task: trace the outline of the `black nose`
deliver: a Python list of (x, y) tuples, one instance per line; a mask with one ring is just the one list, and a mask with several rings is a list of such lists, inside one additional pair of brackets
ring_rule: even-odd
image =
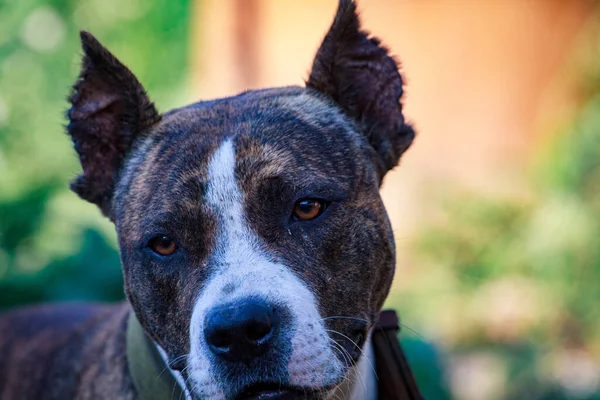
[(264, 353), (268, 348), (270, 343), (278, 332), (280, 319), (277, 310), (261, 300), (255, 299), (244, 299), (239, 301), (214, 308), (206, 316), (204, 328), (205, 339), (213, 353), (229, 361), (236, 362), (248, 362)]

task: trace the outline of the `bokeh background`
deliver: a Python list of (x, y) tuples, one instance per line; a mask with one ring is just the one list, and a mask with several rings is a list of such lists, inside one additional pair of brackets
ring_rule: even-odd
[[(397, 274), (387, 306), (396, 308), (402, 316), (402, 339), (427, 399), (489, 400), (502, 399), (600, 399), (600, 10), (598, 2), (551, 0), (358, 0), (365, 27), (379, 35), (400, 59), (407, 83), (406, 113), (418, 130), (418, 137), (398, 168), (385, 179), (383, 194), (396, 234), (398, 254)], [(335, 12), (336, 0), (0, 0), (0, 310), (31, 302), (75, 300), (117, 300), (123, 298), (120, 264), (113, 228), (94, 207), (80, 200), (66, 188), (80, 169), (69, 138), (64, 134), (66, 97), (79, 69), (78, 29), (90, 30), (136, 73), (162, 111), (197, 100), (230, 95), (249, 88), (303, 83), (308, 74), (313, 55)]]

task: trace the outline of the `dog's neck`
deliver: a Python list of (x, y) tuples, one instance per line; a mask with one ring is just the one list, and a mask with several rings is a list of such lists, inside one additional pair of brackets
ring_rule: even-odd
[(330, 399), (351, 400), (374, 400), (378, 398), (378, 386), (377, 388), (378, 379), (375, 370), (375, 362), (373, 345), (371, 338), (371, 333), (364, 347), (363, 354), (359, 361), (351, 371), (347, 379), (331, 394)]

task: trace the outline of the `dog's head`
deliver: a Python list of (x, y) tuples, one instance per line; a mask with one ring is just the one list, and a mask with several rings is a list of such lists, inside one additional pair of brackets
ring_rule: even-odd
[(386, 172), (395, 166), (414, 138), (413, 129), (405, 123), (401, 108), (402, 82), (395, 62), (378, 40), (361, 31), (353, 1), (342, 0), (334, 21), (317, 54), (306, 86), (250, 91), (234, 97), (198, 103), (159, 115), (135, 76), (89, 34), (82, 33), (84, 56), (82, 73), (74, 88), (68, 126), (84, 171), (73, 183), (71, 188), (83, 198), (95, 204), (116, 224), (121, 251), (126, 293), (143, 327), (164, 353), (172, 369), (180, 371), (192, 396), (200, 398), (243, 398), (274, 386), (323, 398), (349, 374), (386, 298), (393, 275), (395, 259), (393, 235), (378, 189)]

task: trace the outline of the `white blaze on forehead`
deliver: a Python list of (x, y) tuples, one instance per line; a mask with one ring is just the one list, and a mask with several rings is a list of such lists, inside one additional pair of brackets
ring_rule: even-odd
[(215, 250), (218, 261), (226, 263), (228, 262), (243, 261), (242, 255), (255, 256), (253, 249), (255, 246), (254, 239), (245, 223), (243, 208), (243, 196), (236, 179), (235, 170), (236, 161), (234, 148), (231, 140), (227, 140), (215, 152), (208, 167), (208, 188), (205, 200), (208, 207), (215, 211), (217, 215), (219, 229)]
[(232, 211), (228, 214), (235, 216), (233, 211), (237, 211), (237, 219), (236, 224), (238, 228), (241, 221), (241, 209), (231, 210), (230, 206), (241, 208), (241, 195), (235, 175), (235, 151), (231, 140), (227, 140), (217, 149), (210, 162), (208, 168), (209, 187), (206, 199), (207, 204), (218, 211)]
[(201, 289), (193, 311), (190, 330), (190, 373), (192, 384), (198, 395), (213, 398), (224, 398), (222, 387), (226, 384), (224, 377), (214, 376), (211, 367), (213, 357), (204, 339), (203, 331), (206, 314), (216, 306), (249, 297), (259, 297), (270, 303), (285, 307), (292, 316), (288, 326), (281, 326), (281, 333), (290, 335), (292, 352), (288, 360), (282, 360), (280, 368), (287, 369), (292, 385), (318, 387), (338, 381), (343, 373), (344, 368), (334, 353), (317, 307), (315, 296), (303, 282), (284, 264), (274, 261), (260, 245), (260, 239), (249, 227), (244, 213), (243, 196), (237, 181), (235, 171), (235, 150), (231, 140), (227, 140), (214, 152), (208, 167), (208, 186), (205, 200), (206, 206), (216, 212), (218, 229), (215, 247), (210, 258), (212, 274)]

